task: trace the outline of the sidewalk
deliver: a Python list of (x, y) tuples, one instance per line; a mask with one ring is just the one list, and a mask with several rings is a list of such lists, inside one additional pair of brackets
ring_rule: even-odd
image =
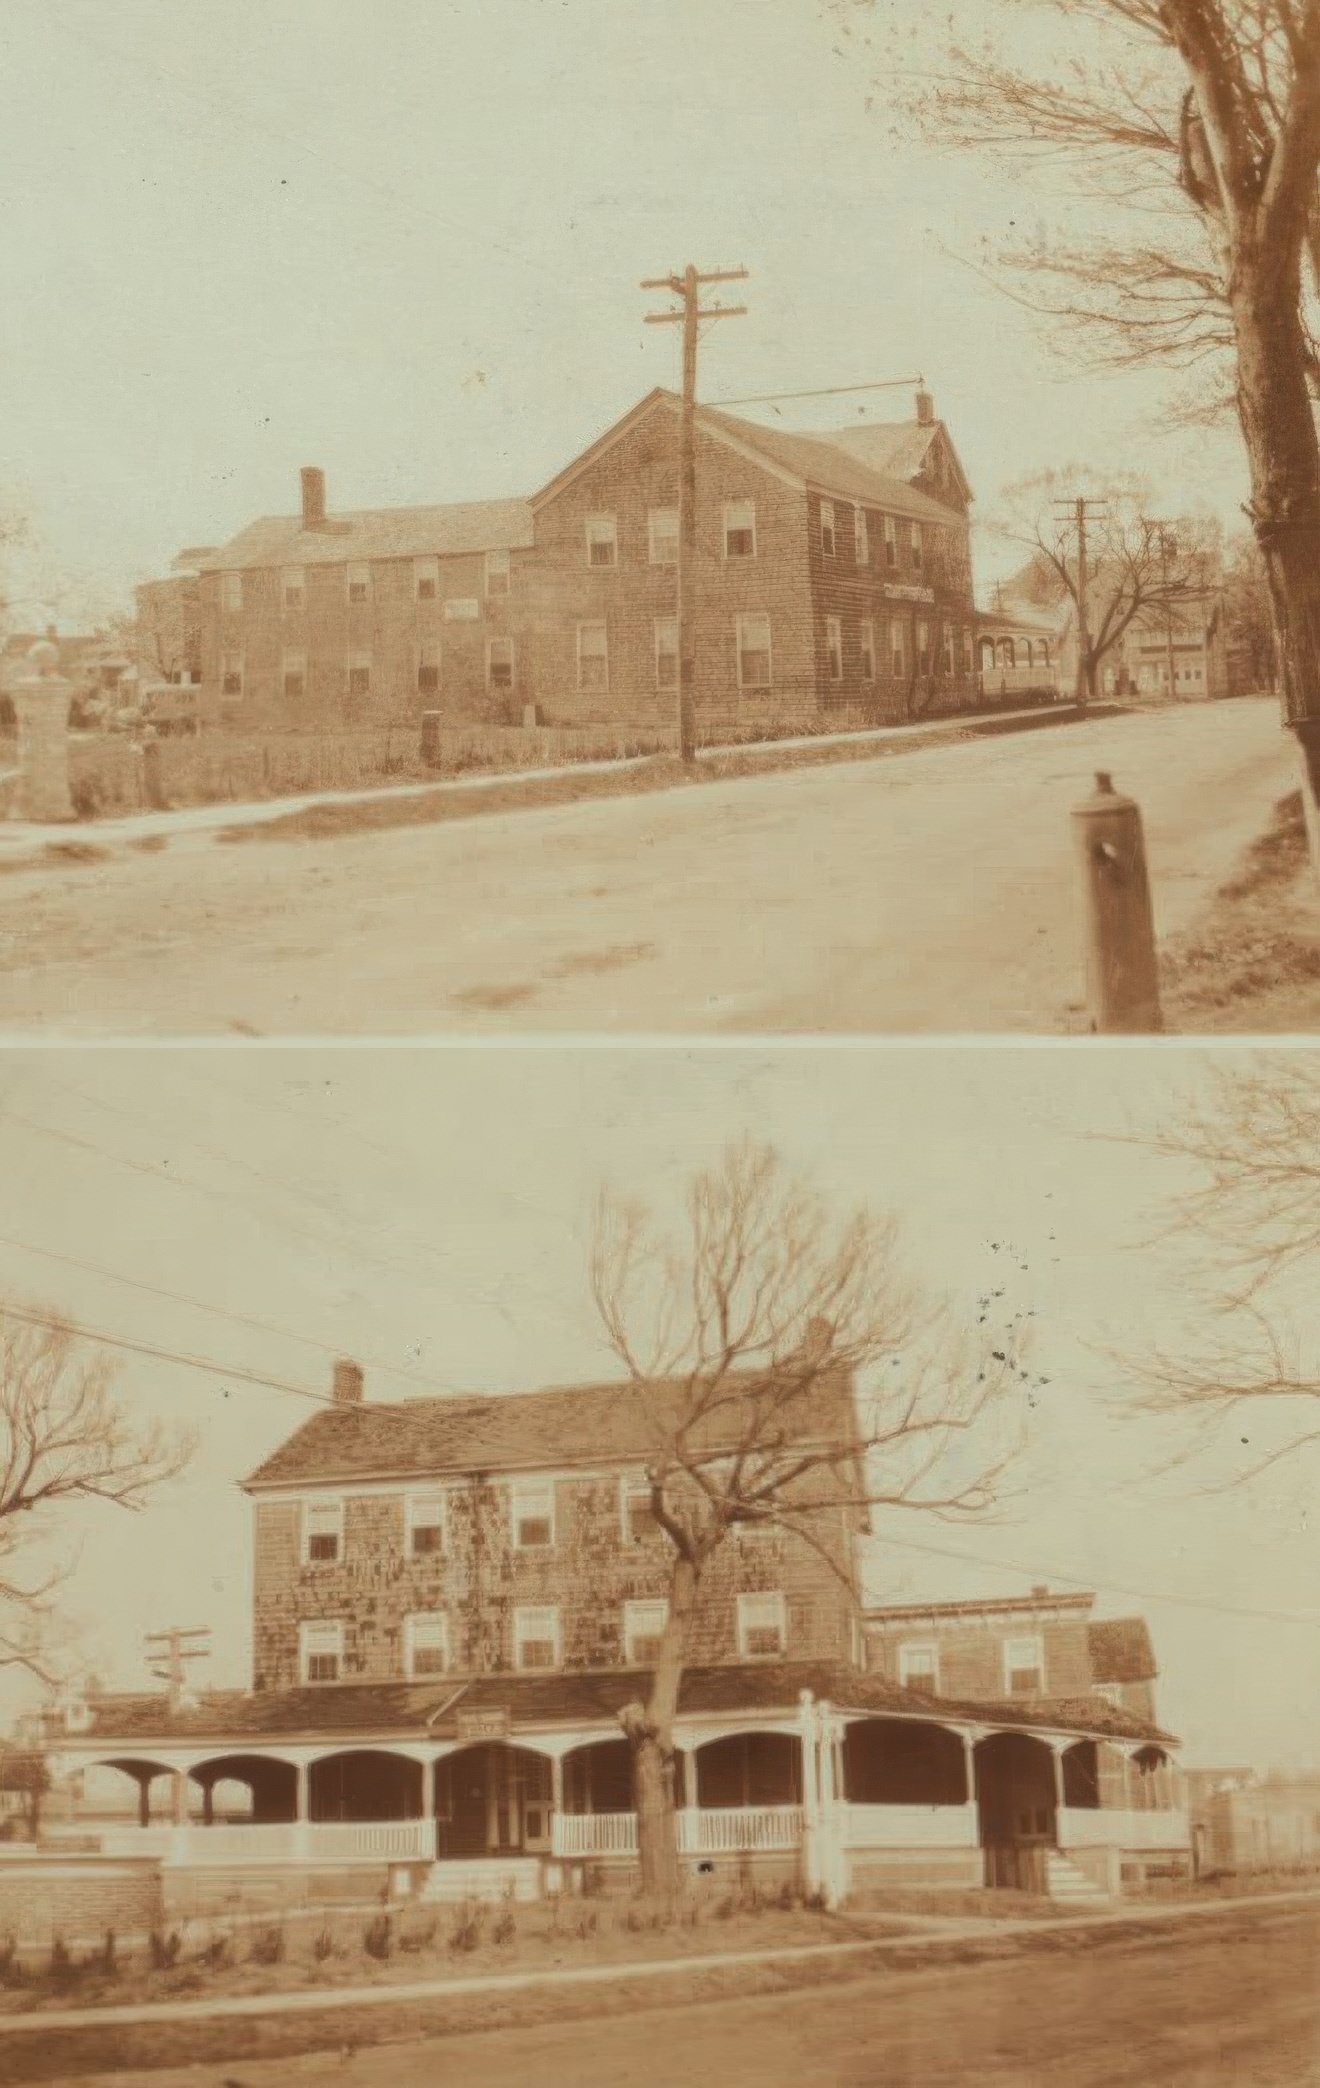
[[(665, 757), (645, 755), (519, 770), (496, 770), (339, 792), (319, 792), (255, 801), (232, 801), (55, 825), (0, 818), (0, 869), (52, 863), (68, 851), (109, 853), (116, 849), (204, 840), (221, 831), (261, 826), (322, 806), (340, 807), (486, 791), (638, 771)], [(1019, 723), (1069, 719), (1077, 715), (1073, 704), (947, 718), (851, 732), (699, 748), (696, 759), (706, 762), (737, 757), (771, 761), (780, 755), (912, 740), (917, 745), (955, 733), (974, 735)]]
[[(538, 1989), (600, 1986), (679, 1975), (698, 1976), (712, 1972), (834, 1962), (871, 1953), (933, 1953), (980, 1944), (993, 1953), (1002, 1939), (1090, 1932), (1214, 1916), (1239, 1919), (1252, 1909), (1318, 1902), (1320, 1891), (1303, 1889), (1183, 1902), (1132, 1903), (1100, 1913), (1076, 1916), (954, 1920), (918, 1934), (875, 1934), (852, 1942), (785, 1946), (759, 1951), (691, 1955), (522, 1973), (511, 1972), (348, 1987), (321, 1987), (183, 2001), (0, 2014), (0, 2037), (24, 2033), (171, 2023), (198, 2023), (214, 2019), (387, 2006), (479, 1996), (503, 1996)], [(907, 1918), (875, 1916), (877, 1922)]]

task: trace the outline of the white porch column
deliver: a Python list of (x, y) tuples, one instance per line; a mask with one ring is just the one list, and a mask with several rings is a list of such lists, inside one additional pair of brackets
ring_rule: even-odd
[(1053, 1766), (1056, 1815), (1065, 1811), (1065, 1791), (1063, 1761), (1063, 1755), (1070, 1742), (1055, 1737), (1049, 1742)]
[(676, 1830), (680, 1854), (693, 1853), (699, 1850), (699, 1827), (695, 1816), (697, 1809), (696, 1778), (696, 1750), (691, 1744), (674, 1740), (674, 1752), (682, 1762), (683, 1806), (676, 1809)]
[(309, 1816), (309, 1777), (310, 1765), (306, 1759), (299, 1759), (295, 1765), (295, 1822), (293, 1840), (295, 1855), (304, 1861), (311, 1857), (312, 1837)]
[(827, 1906), (835, 1906), (843, 1894), (842, 1857), (836, 1773), (838, 1724), (827, 1702), (821, 1702), (818, 1713), (820, 1740), (819, 1760), (820, 1816), (821, 1821), (819, 1843), (822, 1880), (821, 1887)]
[(812, 1692), (805, 1690), (799, 1693), (799, 1731), (802, 1765), (803, 1817), (802, 1865), (804, 1893), (810, 1898), (822, 1890), (819, 1838), (820, 1834), (820, 1796), (817, 1719)]

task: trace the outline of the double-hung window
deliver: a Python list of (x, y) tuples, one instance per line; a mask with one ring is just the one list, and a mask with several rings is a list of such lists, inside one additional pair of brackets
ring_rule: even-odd
[(938, 1694), (939, 1682), (938, 1648), (932, 1643), (903, 1642), (898, 1649), (898, 1678), (901, 1685), (930, 1694)]
[(581, 622), (577, 626), (577, 685), (580, 691), (608, 691), (609, 681), (608, 640), (607, 627), (604, 621)]
[(405, 1619), (404, 1646), (407, 1675), (411, 1680), (445, 1674), (449, 1667), (448, 1619), (443, 1612), (412, 1613)]
[(511, 1505), (513, 1540), (516, 1549), (523, 1550), (552, 1547), (555, 1542), (555, 1489), (553, 1480), (521, 1479), (515, 1481), (512, 1488)]
[(349, 563), (346, 569), (346, 589), (347, 599), (350, 604), (365, 604), (371, 600), (371, 568), (368, 562)]
[(516, 1667), (520, 1669), (537, 1669), (556, 1668), (560, 1663), (560, 1629), (558, 1608), (554, 1606), (519, 1608), (514, 1612), (514, 1654)]
[(820, 504), (820, 527), (822, 555), (827, 558), (834, 558), (836, 554), (836, 522), (834, 504), (823, 499)]
[(616, 517), (612, 512), (587, 516), (586, 532), (587, 563), (594, 568), (615, 567), (618, 562), (617, 526)]
[(757, 614), (738, 617), (736, 624), (738, 686), (744, 690), (771, 687), (772, 673), (771, 632), (769, 615)]
[(650, 563), (661, 565), (676, 565), (679, 552), (679, 512), (676, 506), (651, 508), (648, 513), (648, 554)]
[(724, 552), (726, 559), (747, 558), (756, 556), (756, 523), (754, 502), (730, 502), (724, 506)]
[(439, 595), (440, 580), (439, 573), (439, 558), (434, 556), (417, 557), (413, 564), (415, 601), (437, 601)]
[(842, 626), (840, 617), (831, 616), (826, 618), (826, 645), (829, 680), (833, 683), (841, 682), (843, 678)]
[(1004, 1666), (1005, 1686), (1009, 1696), (1038, 1696), (1044, 1694), (1045, 1678), (1042, 1640), (1039, 1634), (1007, 1639), (1004, 1645)]
[(678, 625), (675, 618), (659, 618), (654, 621), (655, 686), (660, 690), (671, 690), (677, 687), (679, 678)]
[(409, 1494), (406, 1501), (407, 1550), (410, 1556), (417, 1557), (441, 1553), (445, 1548), (445, 1501), (442, 1493)]
[(737, 1625), (739, 1654), (745, 1658), (781, 1656), (785, 1650), (787, 1634), (785, 1601), (782, 1592), (741, 1593), (737, 1599)]
[(300, 1678), (304, 1684), (337, 1683), (342, 1677), (344, 1628), (341, 1620), (302, 1622), (299, 1627)]
[(630, 1601), (625, 1604), (624, 1621), (624, 1650), (627, 1664), (633, 1666), (652, 1666), (659, 1655), (661, 1640), (668, 1620), (668, 1602), (661, 1600)]
[(323, 1500), (308, 1500), (303, 1506), (302, 1547), (304, 1563), (310, 1565), (337, 1563), (342, 1559), (344, 1550), (344, 1504), (341, 1498)]

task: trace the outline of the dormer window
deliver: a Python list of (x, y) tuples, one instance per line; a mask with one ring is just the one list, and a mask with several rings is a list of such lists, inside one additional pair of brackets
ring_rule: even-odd
[(555, 1489), (552, 1481), (515, 1481), (512, 1492), (512, 1517), (514, 1546), (520, 1550), (547, 1548), (553, 1546), (555, 1539)]
[(342, 1621), (303, 1622), (299, 1628), (300, 1671), (302, 1683), (312, 1685), (338, 1682), (342, 1677), (344, 1628)]
[(344, 1505), (341, 1499), (306, 1501), (303, 1512), (303, 1559), (309, 1565), (336, 1563), (343, 1559)]
[(739, 1655), (745, 1658), (765, 1658), (783, 1655), (786, 1644), (786, 1617), (784, 1595), (777, 1591), (740, 1594), (737, 1599), (737, 1626)]

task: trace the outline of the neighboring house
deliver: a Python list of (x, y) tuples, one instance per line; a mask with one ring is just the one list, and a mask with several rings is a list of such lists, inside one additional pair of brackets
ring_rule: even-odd
[[(618, 1713), (642, 1692), (664, 1618), (671, 1552), (651, 1516), (644, 1467), (666, 1386), (595, 1385), (500, 1397), (367, 1402), (357, 1366), (339, 1363), (330, 1401), (245, 1481), (254, 1513), (253, 1688), (173, 1700), (163, 1693), (89, 1700), (59, 1740), (63, 1771), (110, 1762), (138, 1785), (141, 1826), (114, 1841), (119, 1853), (161, 1848), (189, 1876), (254, 1868), (298, 1882), (342, 1868), (382, 1879), (390, 1864), (430, 1894), (556, 1889), (589, 1862), (628, 1876), (637, 1850), (628, 1751)], [(1155, 1724), (1066, 1676), (986, 1702), (960, 1679), (868, 1668), (856, 1570), (864, 1517), (816, 1493), (797, 1502), (801, 1531), (739, 1530), (711, 1560), (703, 1584), (676, 1726), (680, 1848), (699, 1870), (746, 1863), (837, 1897), (865, 1883), (1033, 1882), (1065, 1890), (1117, 1889), (1121, 1869), (1186, 1855), (1187, 1828), (1164, 1769), (1172, 1742)], [(853, 1386), (840, 1374), (817, 1380), (792, 1434), (836, 1443), (853, 1425)], [(723, 1408), (708, 1447), (734, 1447), (759, 1381), (746, 1377)], [(217, 1823), (215, 1792), (238, 1781), (251, 1790), (251, 1821)], [(1110, 1803), (1121, 1782), (1110, 1761), (1130, 1762), (1143, 1801)], [(151, 1792), (165, 1778), (175, 1826), (151, 1825)]]
[(214, 547), (191, 547), (178, 554), (167, 577), (144, 583), (135, 590), (137, 659), (140, 680), (144, 683), (164, 682), (182, 684), (200, 682), (202, 673), (201, 596), (200, 572), (203, 561), (214, 556)]
[[(198, 557), (201, 677), (240, 719), (268, 725), (415, 719), (428, 709), (456, 718), (519, 722), (533, 704), (545, 722), (672, 725), (679, 669), (676, 611), (680, 400), (657, 388), (529, 499), (339, 513), (328, 510), (323, 472), (304, 469), (300, 513), (256, 521), (226, 545)], [(869, 425), (812, 435), (770, 429), (707, 406), (697, 411), (696, 720), (704, 737), (809, 724), (823, 717), (900, 718), (933, 705), (954, 709), (978, 695), (977, 618), (972, 596), (967, 483), (949, 434), (923, 391), (914, 423)]]
[(1189, 1779), (1192, 1821), (1198, 1871), (1237, 1875), (1320, 1868), (1320, 1774), (1273, 1774), (1258, 1779), (1248, 1771), (1200, 1771)]
[[(1236, 692), (1229, 671), (1228, 635), (1221, 589), (1212, 589), (1169, 608), (1156, 607), (1138, 612), (1120, 639), (1102, 657), (1098, 666), (1098, 693), (1105, 696), (1135, 695), (1150, 701), (1183, 701), (1217, 700)], [(1069, 688), (1076, 673), (1077, 646), (1075, 610), (1069, 604), (1058, 644), (1064, 686)]]

